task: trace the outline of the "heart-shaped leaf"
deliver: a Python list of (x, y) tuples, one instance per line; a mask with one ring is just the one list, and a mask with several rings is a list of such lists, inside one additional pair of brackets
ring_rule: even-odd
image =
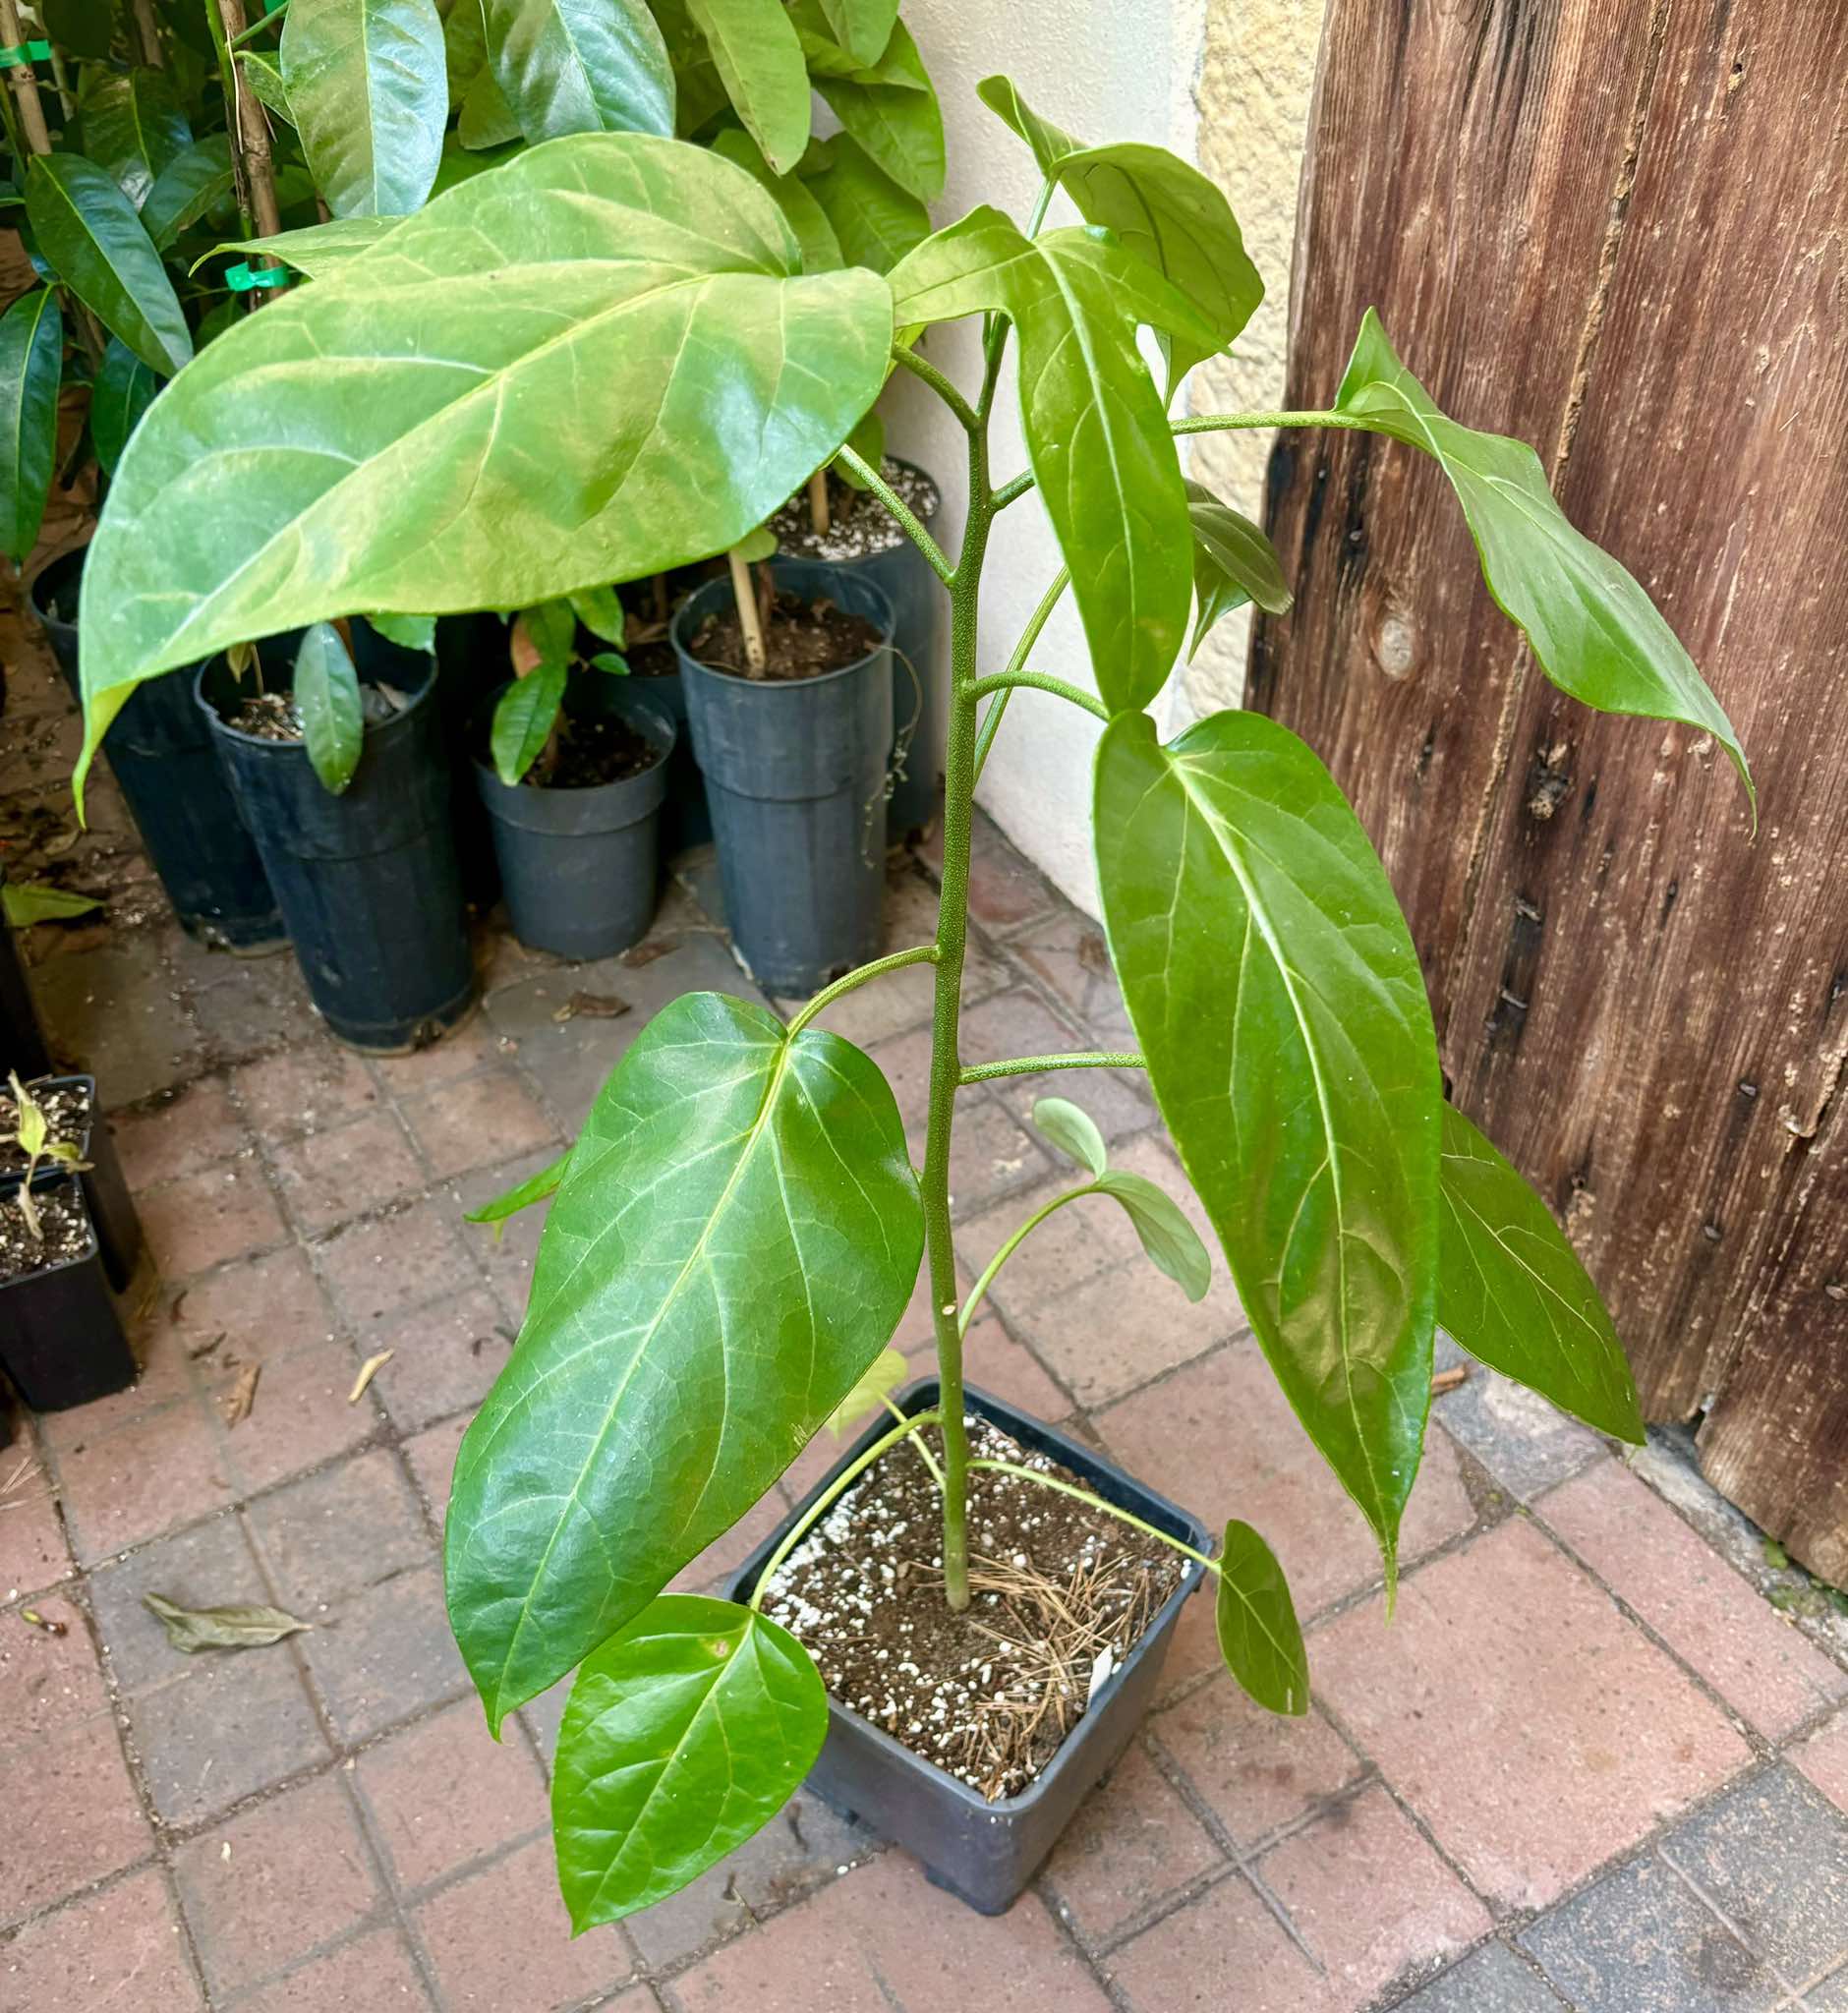
[(925, 203), (942, 195), (945, 176), (944, 129), (940, 106), (909, 31), (900, 21), (894, 26), (883, 68), (902, 73), (899, 82), (877, 82), (821, 73), (814, 77), (815, 86), (847, 133), (898, 187)]
[(1294, 599), (1283, 576), (1280, 559), (1261, 528), (1190, 479), (1185, 485), (1192, 535), (1195, 622), (1188, 658), (1196, 655), (1206, 634), (1225, 615), (1251, 601), (1270, 614), (1288, 612)]
[(0, 471), (0, 549), (17, 564), (23, 564), (36, 543), (51, 484), (56, 451), (57, 406), (62, 374), (62, 322), (55, 290), (45, 286), (21, 295), (0, 317), (0, 436), (6, 443), (5, 465)]
[(141, 223), (157, 249), (164, 250), (233, 193), (234, 180), (228, 141), (224, 135), (215, 135), (187, 146), (167, 163), (154, 182), (141, 207)]
[(1545, 675), (1562, 690), (1598, 711), (1684, 722), (1714, 737), (1732, 758), (1756, 809), (1756, 792), (1733, 725), (1669, 626), (1633, 575), (1574, 528), (1554, 499), (1538, 455), (1527, 443), (1470, 429), (1446, 417), (1395, 354), (1375, 312), (1367, 310), (1334, 408), (1429, 453), (1445, 471), (1464, 510), (1491, 596), (1525, 634)]
[(450, 1620), (491, 1722), (555, 1681), (646, 1606), (673, 1575), (762, 1497), (889, 1342), (914, 1285), (922, 1243), (922, 1213), (896, 1104), (875, 1063), (840, 1038), (809, 1028), (794, 1037), (766, 1009), (711, 993), (677, 998), (636, 1038), (594, 1105), (545, 1224), (521, 1341), (461, 1444), (447, 1524), (446, 1563)]
[(165, 73), (142, 67), (119, 71), (98, 66), (87, 73), (82, 98), (84, 144), (87, 157), (107, 168), (133, 205), (141, 207), (158, 176), (193, 142), (192, 130)]
[(495, 707), (490, 734), (491, 755), (499, 780), (510, 786), (518, 783), (541, 754), (556, 721), (567, 680), (567, 665), (554, 660), (542, 661), (507, 687)]
[(365, 721), (356, 669), (338, 630), (327, 622), (309, 625), (298, 651), (294, 670), (293, 695), (301, 719), (308, 758), (322, 785), (333, 794), (340, 794), (349, 786), (363, 751)]
[(81, 634), (90, 748), (136, 681), (249, 636), (373, 607), (433, 612), (510, 605), (650, 573), (723, 549), (770, 514), (838, 444), (884, 385), (893, 323), (887, 283), (868, 271), (799, 276), (799, 251), (779, 210), (748, 175), (701, 148), (635, 134), (589, 134), (527, 150), (390, 227), (378, 243), (218, 337), (153, 406), (124, 458), (87, 561)]
[(1235, 1679), (1253, 1700), (1276, 1714), (1299, 1716), (1307, 1713), (1309, 1701), (1307, 1661), (1299, 1627), (1281, 1566), (1261, 1535), (1249, 1525), (1235, 1520), (1227, 1524), (1220, 1558), (1215, 1616), (1217, 1637), (1222, 1657)]
[(132, 202), (106, 169), (80, 155), (56, 152), (32, 158), (27, 177), (27, 212), (39, 251), (57, 274), (98, 318), (151, 369), (164, 375), (175, 374), (192, 356), (192, 339), (166, 270)]
[(434, 0), (289, 0), (278, 52), (284, 88), (318, 191), (336, 217), (408, 214), (427, 199), (437, 171), (449, 106), (443, 25)]
[(1165, 748), (1142, 714), (1113, 719), (1097, 751), (1094, 823), (1101, 892), (1112, 956), (1161, 1111), (1228, 1258), (1242, 1306), (1294, 1409), (1378, 1535), (1392, 1582), (1400, 1518), (1417, 1468), (1428, 1406), (1436, 1280), (1441, 1072), (1418, 959), (1386, 877), (1360, 825), (1313, 752), (1285, 728), (1257, 714), (1225, 711), (1201, 720)]
[(703, 35), (731, 105), (776, 174), (788, 173), (801, 160), (810, 135), (810, 82), (796, 31), (780, 0), (686, 0), (688, 14)]
[(1470, 1353), (1601, 1431), (1639, 1445), (1646, 1437), (1635, 1385), (1612, 1322), (1582, 1263), (1539, 1196), (1468, 1119), (1448, 1105), (1444, 1110), (1440, 1192), (1443, 1203), (1437, 1305), (1438, 1323)]
[(674, 83), (662, 33), (643, 0), (485, 0), (486, 40), (494, 76), (527, 140), (535, 143), (566, 135), (607, 131), (671, 135), (674, 130)]
[(162, 381), (117, 338), (109, 338), (92, 386), (89, 420), (91, 438), (104, 473), (113, 475), (128, 442)]
[(828, 1697), (811, 1658), (789, 1632), (748, 1608), (702, 1596), (668, 1595), (652, 1602), (623, 1632), (587, 1658), (575, 1682), (559, 1735), (551, 1800), (559, 1880), (575, 1931), (616, 1921), (678, 1890), (770, 1821), (799, 1786), (819, 1752), (828, 1727)]

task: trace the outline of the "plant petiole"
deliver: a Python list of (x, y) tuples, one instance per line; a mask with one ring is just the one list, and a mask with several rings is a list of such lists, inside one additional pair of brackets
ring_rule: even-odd
[(935, 962), (940, 954), (935, 942), (889, 954), (845, 974), (814, 995), (788, 1023), (787, 1036), (792, 1039), (815, 1017), (837, 999), (873, 979), (892, 971), (921, 962)]
[(962, 1067), (959, 1076), (960, 1086), (1011, 1075), (1039, 1073), (1046, 1070), (1085, 1067), (1120, 1067), (1146, 1068), (1146, 1061), (1139, 1053), (1090, 1051), (1016, 1058)]
[(1065, 700), (1108, 723), (1111, 715), (1101, 701), (1071, 684), (1043, 673), (1017, 670), (994, 674), (977, 680), (969, 689), (969, 695), (975, 699), (1020, 687), (1044, 691)]
[(928, 531), (878, 471), (850, 446), (842, 445), (836, 457), (867, 488), (877, 494), (895, 519), (905, 532), (946, 586), (954, 586), (955, 570)]
[(1154, 1538), (1198, 1564), (1217, 1577), (1222, 1569), (1217, 1561), (1165, 1531), (1090, 1491), (1034, 1468), (999, 1460), (979, 1457), (970, 1460), (971, 1468), (1008, 1473), (1036, 1483), (1089, 1505)]

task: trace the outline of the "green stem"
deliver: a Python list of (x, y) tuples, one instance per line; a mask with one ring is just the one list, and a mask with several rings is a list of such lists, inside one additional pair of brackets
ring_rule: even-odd
[[(1068, 569), (1062, 569), (1043, 597), (1016, 645), (1003, 674), (1011, 674), (1021, 668), (1068, 586), (1070, 578)], [(974, 779), (978, 785), (989, 753), (1005, 717), (1011, 691), (1011, 686), (996, 695), (982, 722), (975, 753)]]
[(791, 1039), (837, 998), (886, 973), (921, 962), (935, 961), (939, 954), (938, 945), (932, 943), (889, 954), (847, 973), (813, 996), (788, 1023), (787, 1036)]
[(994, 508), (999, 512), (1029, 491), (1035, 485), (1035, 478), (1030, 471), (1024, 471), (1000, 488), (995, 493)]
[(853, 447), (842, 445), (836, 457), (884, 502), (889, 511), (910, 538), (946, 586), (954, 586), (954, 573), (948, 559), (931, 535), (881, 475)]
[(895, 362), (931, 387), (967, 431), (974, 431), (980, 424), (977, 414), (954, 384), (944, 374), (911, 348), (895, 344), (892, 354)]
[(792, 1525), (759, 1575), (748, 1605), (754, 1611), (760, 1611), (765, 1594), (786, 1559), (822, 1516), (859, 1475), (893, 1446), (931, 1423), (939, 1422), (937, 1411), (927, 1410), (907, 1417), (901, 1425), (883, 1435), (850, 1464)]
[[(930, 1473), (941, 1495), (944, 1484), (943, 1472), (920, 1436), (912, 1441), (913, 1448)], [(907, 1416), (889, 1395), (882, 1397), (882, 1403), (897, 1421), (905, 1421)]]
[(227, 47), (234, 51), (241, 48), (267, 29), (279, 25), (284, 17), (288, 0), (279, 0), (279, 4), (258, 21), (227, 41)]
[(1000, 1077), (1080, 1067), (1146, 1067), (1145, 1058), (1138, 1053), (1091, 1051), (1064, 1053), (1016, 1058), (963, 1067), (959, 1073), (959, 1085), (964, 1086)]
[(966, 1335), (975, 1312), (1006, 1261), (1032, 1231), (1063, 1206), (1099, 1191), (1093, 1183), (1065, 1191), (1044, 1204), (1007, 1238), (993, 1256), (971, 1290), (957, 1319), (958, 1336)]
[(978, 699), (989, 694), (1021, 687), (1049, 692), (1069, 702), (1101, 720), (1109, 722), (1110, 713), (1097, 698), (1067, 682), (1042, 673), (1027, 671), (1015, 671), (994, 674), (976, 681), (970, 689), (972, 697)]
[(978, 1458), (970, 1463), (973, 1468), (1003, 1472), (1037, 1483), (1089, 1505), (1154, 1538), (1218, 1576), (1221, 1570), (1219, 1562), (1132, 1514), (1082, 1488), (1037, 1469), (994, 1459)]
[(1367, 431), (1373, 423), (1368, 419), (1348, 414), (1322, 411), (1272, 411), (1191, 416), (1170, 422), (1170, 432), (1178, 436), (1211, 431), (1294, 428), (1311, 428)]

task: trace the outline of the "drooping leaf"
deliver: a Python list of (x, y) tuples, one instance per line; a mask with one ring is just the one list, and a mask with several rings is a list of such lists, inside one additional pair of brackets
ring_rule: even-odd
[(841, 248), (826, 212), (810, 185), (794, 172), (780, 176), (770, 169), (755, 142), (741, 128), (725, 128), (711, 143), (713, 149), (753, 175), (781, 209), (800, 246), (802, 270), (812, 273), (837, 269), (843, 263)]
[(849, 136), (841, 133), (809, 149), (800, 175), (824, 213), (845, 263), (887, 272), (931, 235), (930, 217), (924, 201), (897, 186)]
[(1235, 1679), (1254, 1701), (1278, 1715), (1300, 1716), (1308, 1711), (1309, 1688), (1306, 1652), (1282, 1567), (1261, 1535), (1248, 1524), (1236, 1520), (1227, 1523), (1221, 1553), (1215, 1614), (1217, 1638), (1223, 1659)]
[(491, 1225), (496, 1241), (504, 1233), (505, 1222), (519, 1212), (549, 1198), (559, 1186), (570, 1159), (570, 1148), (565, 1153), (537, 1173), (465, 1216), (467, 1222)]
[(1537, 454), (1527, 443), (1470, 429), (1446, 417), (1397, 357), (1374, 311), (1367, 311), (1337, 397), (1336, 410), (1361, 418), (1369, 428), (1423, 449), (1442, 466), (1464, 509), (1492, 598), (1525, 634), (1544, 673), (1558, 688), (1598, 711), (1679, 721), (1713, 736), (1729, 753), (1756, 807), (1756, 794), (1734, 727), (1674, 633), (1632, 575), (1573, 527), (1553, 497)]
[(705, 39), (731, 105), (776, 174), (788, 173), (801, 160), (810, 135), (810, 84), (798, 36), (780, 0), (686, 0), (688, 13)]
[(1252, 601), (1269, 613), (1286, 613), (1295, 600), (1283, 576), (1280, 559), (1260, 527), (1190, 479), (1185, 484), (1192, 536), (1195, 623), (1188, 656), (1195, 657), (1207, 633), (1225, 615)]
[(140, 209), (159, 174), (193, 142), (192, 129), (165, 72), (138, 67), (124, 71), (98, 66), (87, 71), (82, 95), (84, 148), (88, 158), (108, 169), (131, 203)]
[(363, 751), (365, 721), (356, 669), (339, 632), (330, 623), (317, 622), (306, 630), (295, 661), (293, 694), (301, 719), (308, 758), (322, 785), (336, 795), (349, 786)]
[(1204, 1245), (1179, 1205), (1149, 1178), (1127, 1169), (1109, 1169), (1097, 1179), (1096, 1189), (1117, 1199), (1129, 1216), (1145, 1254), (1158, 1269), (1181, 1285), (1191, 1302), (1203, 1300), (1211, 1286), (1211, 1261)]
[(1147, 262), (1193, 302), (1213, 327), (1214, 340), (1203, 348), (1169, 330), (1171, 373), (1176, 379), (1194, 364), (1234, 341), (1263, 301), (1263, 282), (1245, 253), (1240, 228), (1222, 190), (1196, 167), (1159, 147), (1136, 142), (1087, 146), (1032, 113), (1009, 79), (991, 76), (978, 86), (978, 96), (1030, 144), (1043, 173), (1061, 183), (1088, 222), (1112, 229), (1130, 253)]
[(885, 55), (885, 68), (903, 71), (903, 83), (868, 82), (822, 73), (813, 83), (843, 128), (891, 179), (915, 198), (927, 203), (943, 194), (945, 171), (944, 130), (940, 106), (912, 38), (902, 22), (895, 22)]
[(515, 679), (497, 702), (491, 723), (490, 741), (491, 758), (500, 780), (510, 786), (519, 782), (544, 749), (557, 719), (567, 681), (567, 666), (555, 660), (541, 662), (525, 675)]
[(295, 123), (294, 111), (289, 101), (280, 67), (276, 60), (264, 52), (253, 49), (237, 51), (236, 60), (240, 76), (260, 101), (273, 114), (292, 127)]
[(1142, 714), (1113, 719), (1097, 751), (1094, 820), (1100, 886), (1112, 956), (1161, 1111), (1228, 1259), (1242, 1306), (1297, 1415), (1378, 1534), (1391, 1583), (1399, 1521), (1418, 1464), (1428, 1404), (1436, 1281), (1441, 1073), (1416, 952), (1367, 835), (1318, 759), (1290, 731), (1256, 713), (1225, 712), (1206, 718), (1164, 748)]
[(1108, 1165), (1108, 1152), (1102, 1133), (1088, 1114), (1068, 1100), (1057, 1096), (1037, 1099), (1032, 1108), (1032, 1122), (1045, 1138), (1096, 1177), (1102, 1177)]
[(679, 1890), (775, 1816), (810, 1770), (828, 1729), (828, 1697), (812, 1659), (787, 1630), (747, 1608), (717, 1599), (676, 1594), (656, 1599), (629, 1626), (586, 1660), (574, 1685), (559, 1736), (552, 1794), (552, 1811), (560, 1885), (575, 1931), (619, 1920)]
[[(435, 612), (507, 605), (654, 572), (722, 549), (780, 504), (846, 434), (883, 385), (893, 325), (887, 284), (869, 271), (798, 276), (798, 249), (774, 202), (741, 171), (706, 151), (647, 136), (597, 133), (526, 151), (392, 226), (376, 244), (220, 337), (150, 411), (124, 459), (87, 561), (82, 632), (90, 746), (138, 680), (250, 635), (375, 607)], [(266, 249), (292, 259), (304, 252), (278, 237)]]
[(384, 639), (402, 648), (419, 652), (430, 652), (434, 646), (435, 617), (430, 615), (375, 612), (368, 618), (372, 628)]
[(1443, 1117), (1437, 1319), (1468, 1352), (1601, 1431), (1639, 1445), (1646, 1437), (1634, 1381), (1609, 1315), (1584, 1266), (1540, 1197), (1468, 1119), (1447, 1105)]
[(861, 1418), (879, 1408), (892, 1391), (905, 1380), (909, 1367), (903, 1355), (889, 1346), (874, 1360), (826, 1422), (831, 1436), (837, 1440)]
[(96, 899), (44, 884), (7, 882), (0, 884), (0, 899), (4, 904), (4, 919), (11, 928), (26, 928), (42, 921), (61, 920), (95, 911), (102, 905)]
[(613, 586), (605, 585), (580, 591), (569, 597), (569, 606), (576, 620), (602, 640), (619, 647), (624, 643), (626, 627), (624, 610), (619, 595)]
[(4, 468), (0, 468), (0, 549), (17, 564), (23, 564), (36, 543), (53, 475), (62, 368), (62, 323), (55, 289), (44, 286), (19, 296), (0, 317), (0, 436), (5, 442)]
[(495, 78), (526, 138), (535, 143), (566, 135), (607, 131), (673, 135), (675, 86), (664, 39), (643, 0), (485, 0), (487, 45)]
[(116, 27), (109, 0), (39, 0), (38, 11), (49, 38), (67, 53), (88, 59), (103, 60), (110, 56)]
[(1179, 653), (1191, 596), (1187, 500), (1165, 408), (1135, 341), (1139, 322), (1212, 348), (1215, 332), (1186, 299), (1105, 231), (1059, 229), (1030, 241), (1002, 213), (984, 206), (920, 245), (891, 273), (896, 326), (927, 323), (995, 308), (1016, 324), (1022, 423), (1029, 460), (1068, 568), (1099, 692), (1113, 712), (1142, 708), (1159, 693)]
[(238, 254), (285, 263), (311, 278), (320, 278), (341, 269), (364, 253), (373, 249), (404, 221), (397, 217), (374, 216), (336, 219), (264, 238), (221, 243), (197, 263), (202, 264), (223, 255)]
[(116, 337), (109, 338), (92, 387), (88, 426), (98, 461), (105, 473), (113, 476), (128, 442), (160, 385), (160, 378)]
[(84, 156), (57, 152), (32, 158), (27, 177), (27, 211), (40, 253), (81, 301), (149, 368), (164, 375), (177, 372), (193, 354), (190, 333), (167, 272), (133, 204), (106, 169)]
[(171, 1646), (189, 1654), (210, 1649), (238, 1649), (271, 1644), (312, 1626), (275, 1607), (252, 1604), (190, 1608), (150, 1591), (143, 1596), (144, 1603), (163, 1624)]
[(192, 144), (173, 157), (158, 175), (140, 208), (143, 226), (157, 249), (162, 250), (232, 195), (234, 180), (228, 141), (222, 133)]
[(407, 214), (426, 201), (438, 168), (449, 106), (443, 27), (434, 0), (289, 0), (279, 46), (281, 76), (310, 170), (326, 204), (336, 217)]
[(818, 0), (836, 41), (862, 67), (878, 62), (892, 39), (898, 13), (898, 0)]
[(679, 997), (643, 1031), (605, 1085), (576, 1146), (544, 1231), (521, 1341), (461, 1445), (447, 1525), (446, 1564), (451, 1624), (491, 1721), (547, 1687), (641, 1611), (674, 1573), (758, 1501), (888, 1343), (913, 1288), (922, 1244), (921, 1207), (896, 1105), (876, 1064), (841, 1038), (807, 1028), (794, 1038), (765, 1009), (710, 993)]

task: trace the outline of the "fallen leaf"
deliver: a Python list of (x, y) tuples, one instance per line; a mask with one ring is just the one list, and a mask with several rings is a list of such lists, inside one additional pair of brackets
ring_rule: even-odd
[(151, 1591), (144, 1595), (144, 1604), (164, 1624), (171, 1645), (188, 1654), (214, 1648), (234, 1649), (267, 1645), (312, 1626), (277, 1608), (259, 1604), (238, 1604), (191, 1609)]
[(370, 1356), (364, 1361), (348, 1396), (349, 1405), (356, 1404), (364, 1394), (378, 1371), (391, 1360), (395, 1351), (387, 1349)]
[(260, 1363), (252, 1362), (244, 1365), (234, 1386), (224, 1401), (224, 1417), (227, 1428), (233, 1428), (248, 1417), (253, 1408), (261, 1368)]
[(679, 947), (679, 938), (669, 937), (637, 944), (620, 954), (620, 963), (631, 969), (643, 968)]
[(227, 1331), (221, 1331), (205, 1339), (188, 1346), (188, 1353), (191, 1358), (198, 1359), (210, 1354), (227, 1339)]
[(53, 1637), (62, 1637), (68, 1633), (68, 1624), (61, 1619), (45, 1617), (33, 1608), (26, 1607), (21, 1609), (21, 1618), (29, 1625)]
[(615, 1018), (630, 1011), (630, 1003), (614, 995), (601, 995), (578, 990), (551, 1015), (554, 1022), (564, 1022), (576, 1017)]

